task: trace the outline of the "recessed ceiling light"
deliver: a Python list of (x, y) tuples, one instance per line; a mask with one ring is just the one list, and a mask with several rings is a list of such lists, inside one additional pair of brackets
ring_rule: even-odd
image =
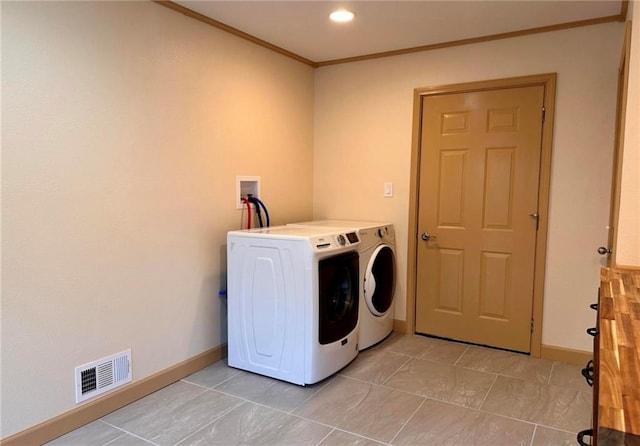
[(330, 15), (330, 19), (335, 22), (348, 22), (354, 19), (354, 14), (350, 11), (344, 10), (339, 10), (332, 12)]

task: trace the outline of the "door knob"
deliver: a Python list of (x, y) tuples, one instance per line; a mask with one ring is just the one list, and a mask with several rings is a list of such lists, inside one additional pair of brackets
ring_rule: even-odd
[(602, 255), (608, 255), (612, 253), (612, 249), (607, 247), (602, 246), (597, 249), (597, 252)]
[(435, 240), (436, 238), (436, 236), (430, 235), (431, 234), (425, 232), (421, 234), (421, 239), (424, 241)]

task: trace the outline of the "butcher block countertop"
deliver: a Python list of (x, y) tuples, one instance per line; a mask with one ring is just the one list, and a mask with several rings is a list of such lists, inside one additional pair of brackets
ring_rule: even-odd
[(602, 268), (601, 273), (600, 300), (598, 309), (599, 337), (598, 429), (597, 438), (598, 445), (625, 444), (640, 444), (640, 270), (631, 270)]

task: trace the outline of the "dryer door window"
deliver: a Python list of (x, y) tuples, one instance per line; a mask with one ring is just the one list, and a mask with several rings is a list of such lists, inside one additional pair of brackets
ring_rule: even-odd
[(352, 296), (352, 290), (356, 284), (352, 282), (351, 276), (347, 267), (345, 266), (337, 271), (327, 297), (327, 317), (330, 322), (336, 322), (343, 319), (350, 309), (354, 304), (354, 300)]
[(348, 254), (336, 256), (321, 260), (319, 264), (319, 343), (326, 344), (340, 340), (350, 334), (357, 325), (358, 315), (358, 288), (359, 266), (359, 256), (356, 251)]
[(393, 302), (393, 297), (395, 281), (395, 260), (393, 250), (387, 245), (384, 244), (377, 247), (374, 251), (368, 264), (364, 279), (364, 295), (367, 306), (370, 312), (377, 316), (382, 316), (389, 310)]

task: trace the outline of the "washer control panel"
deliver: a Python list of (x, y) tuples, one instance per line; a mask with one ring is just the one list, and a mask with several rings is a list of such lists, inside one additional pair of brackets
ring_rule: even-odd
[(359, 232), (362, 236), (372, 236), (377, 237), (383, 239), (394, 235), (393, 227), (387, 226), (380, 226), (382, 227), (372, 228), (360, 229)]
[(311, 240), (312, 245), (316, 251), (321, 251), (331, 249), (354, 246), (360, 242), (358, 235), (355, 231), (353, 232), (343, 233), (334, 235), (313, 237)]

